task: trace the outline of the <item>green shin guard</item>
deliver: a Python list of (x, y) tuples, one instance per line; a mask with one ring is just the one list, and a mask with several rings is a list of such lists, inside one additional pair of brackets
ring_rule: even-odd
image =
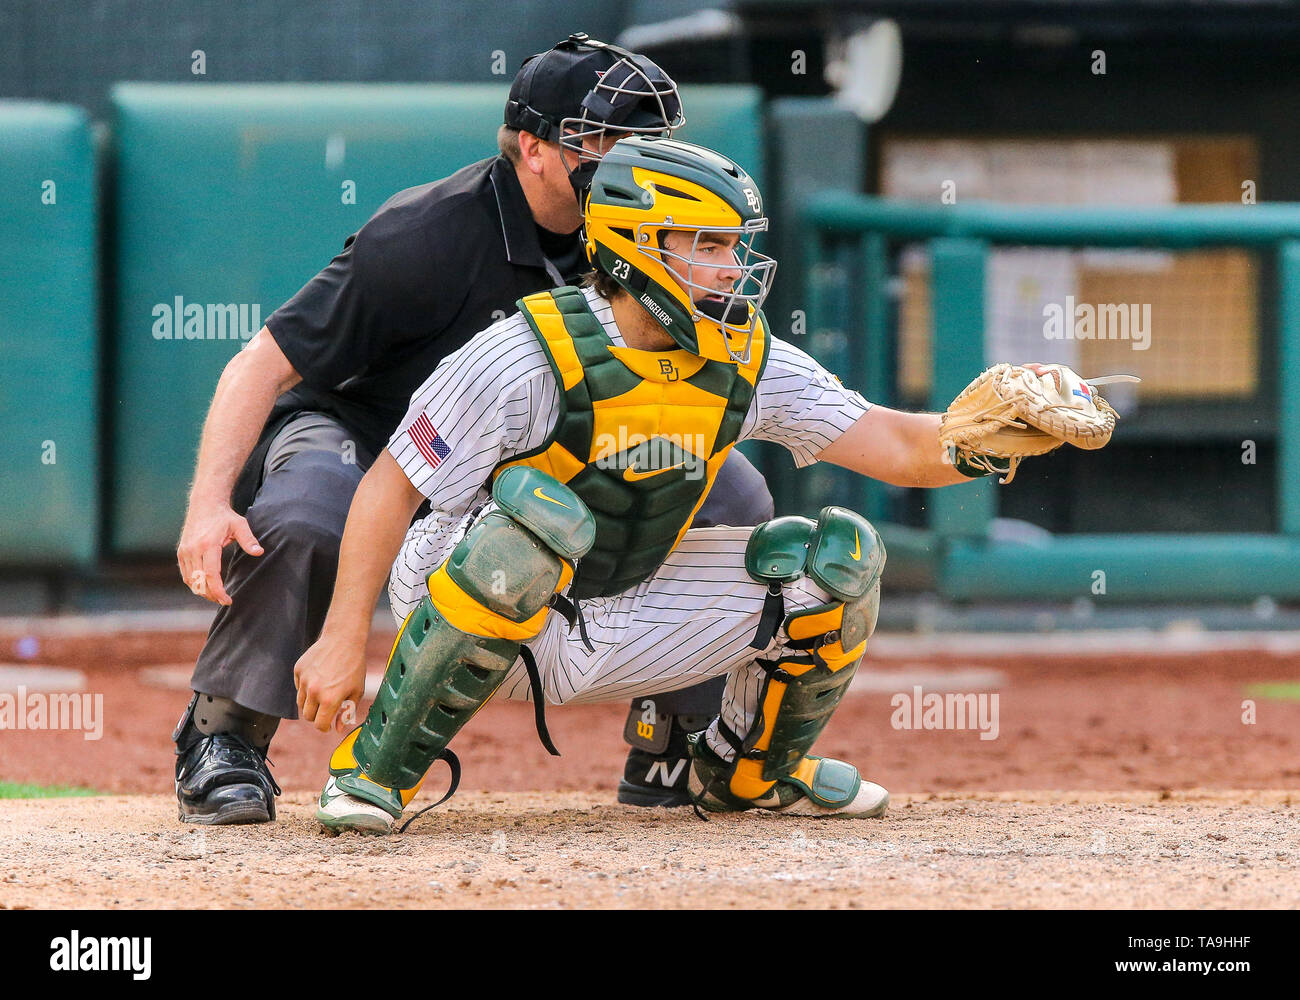
[(594, 522), (578, 496), (558, 481), (534, 469), (517, 467), (505, 470), (494, 484), (493, 496), (499, 507), (473, 525), (440, 568), (428, 577), (429, 593), (406, 620), (395, 644), (378, 695), (363, 725), (337, 749), (330, 767), (340, 789), (399, 815), (433, 762), (443, 754), (453, 737), (497, 690), (520, 654), (522, 644), (536, 637), (544, 624), (549, 600), (571, 580), (574, 562), (587, 551), (594, 536)]
[[(519, 655), (520, 642), (470, 635), (452, 627), (440, 613), (429, 597), (425, 597), (404, 625), (387, 668), (376, 699), (354, 743), (354, 753), (358, 767), (373, 782), (391, 789), (409, 789), (417, 786), (432, 763), (472, 715), (492, 696)], [(372, 798), (375, 785), (349, 775), (338, 782), (341, 788), (365, 798)]]
[[(776, 717), (771, 726), (767, 752), (761, 758), (761, 780), (768, 781), (791, 776), (818, 739), (855, 675), (859, 660), (855, 659), (838, 670), (832, 670), (827, 666), (814, 664), (809, 660), (780, 660), (769, 666), (763, 694), (767, 694), (773, 681), (784, 681), (785, 688)], [(790, 668), (807, 665), (808, 669), (803, 674), (793, 675)]]
[[(734, 810), (736, 803), (768, 797), (777, 781), (795, 786), (789, 792), (819, 801), (818, 784), (852, 784), (848, 774), (838, 774), (834, 762), (822, 764), (808, 755), (850, 683), (877, 622), (879, 603), (879, 583), (885, 560), (884, 547), (871, 523), (845, 508), (826, 507), (815, 521), (791, 517), (774, 519), (755, 529), (746, 552), (746, 567), (752, 578), (768, 584), (781, 613), (763, 615), (769, 631), (756, 637), (755, 646), (765, 649), (780, 623), (787, 637), (778, 658), (755, 660), (766, 674), (752, 728), (742, 736), (721, 725), (720, 732), (737, 752), (733, 763), (726, 766), (724, 786), (713, 780), (703, 782), (707, 794), (721, 806)], [(806, 575), (833, 599), (828, 603), (784, 616), (779, 588)], [(708, 774), (711, 762), (705, 760), (703, 770)]]

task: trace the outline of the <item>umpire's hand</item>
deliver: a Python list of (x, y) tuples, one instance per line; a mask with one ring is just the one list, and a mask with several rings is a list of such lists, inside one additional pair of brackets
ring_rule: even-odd
[[(364, 692), (365, 678), (365, 638), (342, 637), (323, 632), (319, 640), (301, 656), (293, 668), (299, 716), (323, 733), (328, 731), (344, 704), (350, 701), (354, 706), (360, 702)], [(339, 732), (345, 731), (354, 722), (346, 718), (339, 718)]]
[(197, 507), (192, 504), (187, 514), (177, 551), (177, 562), (183, 579), (192, 592), (209, 600), (227, 606), (233, 603), (224, 587), (221, 575), (222, 549), (233, 540), (250, 556), (263, 555), (263, 549), (251, 530), (245, 518), (239, 515), (225, 502)]

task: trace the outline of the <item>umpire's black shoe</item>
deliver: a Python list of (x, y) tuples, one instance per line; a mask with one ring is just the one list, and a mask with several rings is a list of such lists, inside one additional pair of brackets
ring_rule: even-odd
[(705, 729), (714, 717), (710, 714), (672, 714), (656, 711), (653, 699), (634, 699), (624, 730), (625, 741), (631, 746), (625, 766), (624, 777), (618, 786), (617, 799), (618, 803), (646, 807), (667, 807), (690, 806), (692, 802), (688, 788), (690, 764), (687, 735)]
[(270, 773), (266, 758), (241, 737), (229, 733), (201, 737), (178, 755), (176, 777), (179, 818), (182, 822), (209, 825), (226, 825), (268, 822), (275, 819), (275, 798), (282, 791)]
[(679, 756), (657, 756), (637, 748), (631, 748), (626, 761), (624, 777), (619, 783), (617, 797), (618, 803), (646, 807), (674, 807), (692, 805), (687, 785), (690, 768), (690, 759), (684, 752)]

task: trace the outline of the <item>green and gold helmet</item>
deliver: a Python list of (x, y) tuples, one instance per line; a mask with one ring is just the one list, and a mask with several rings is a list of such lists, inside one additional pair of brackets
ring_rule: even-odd
[[(770, 289), (777, 261), (754, 250), (752, 241), (769, 227), (757, 185), (739, 165), (710, 149), (672, 139), (634, 136), (620, 140), (606, 153), (595, 171), (586, 203), (584, 229), (588, 256), (597, 269), (611, 277), (648, 311), (682, 349), (715, 360), (747, 363), (760, 308)], [(731, 263), (705, 265), (697, 259), (702, 236), (736, 236)], [(740, 274), (728, 292), (701, 281), (704, 271), (724, 266)], [(673, 230), (691, 235), (690, 251), (676, 253), (664, 250), (664, 234)], [(669, 269), (670, 258), (685, 270), (683, 275)]]

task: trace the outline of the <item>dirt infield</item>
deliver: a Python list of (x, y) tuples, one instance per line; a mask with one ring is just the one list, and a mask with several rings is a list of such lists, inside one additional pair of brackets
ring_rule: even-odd
[[(0, 906), (19, 906), (804, 907), (1290, 907), (1300, 905), (1298, 816), (1300, 790), (1300, 705), (1285, 692), (1300, 679), (1300, 659), (1294, 653), (1226, 652), (1156, 656), (929, 656), (919, 662), (869, 658), (818, 745), (819, 752), (851, 761), (894, 792), (894, 804), (883, 821), (811, 821), (751, 815), (701, 822), (687, 809), (649, 812), (613, 804), (625, 750), (620, 736), (626, 705), (551, 707), (547, 718), (563, 757), (551, 759), (537, 742), (529, 704), (491, 703), (456, 740), (466, 770), (461, 794), (397, 838), (326, 837), (310, 817), (333, 741), (297, 721), (283, 724), (273, 746), (274, 771), (285, 790), (279, 822), (269, 827), (200, 830), (176, 823), (169, 733), (186, 700), (184, 692), (160, 686), (145, 666), (192, 661), (201, 634), (43, 641), (41, 661), (86, 672), (86, 692), (104, 696), (102, 739), (74, 731), (0, 733), (0, 778), (10, 781), (86, 786), (126, 797), (0, 802)], [(911, 692), (913, 676), (929, 690), (969, 690), (999, 697), (997, 739), (982, 739), (976, 729), (900, 729), (893, 696)], [(371, 667), (380, 668), (392, 636), (375, 636)], [(445, 776), (435, 771), (416, 805), (441, 792)]]
[(289, 795), (274, 826), (197, 829), (176, 826), (170, 797), (146, 796), (0, 802), (0, 908), (52, 907), (337, 908), (570, 908), (817, 908), (976, 907), (1292, 908), (1300, 905), (1300, 848), (1296, 807), (1287, 793), (1196, 793), (1064, 793), (904, 796), (879, 820), (807, 820), (748, 815), (699, 820), (687, 809), (642, 812), (589, 794), (468, 794), (416, 821), (406, 835), (377, 838), (325, 836), (312, 819), (310, 794)]

